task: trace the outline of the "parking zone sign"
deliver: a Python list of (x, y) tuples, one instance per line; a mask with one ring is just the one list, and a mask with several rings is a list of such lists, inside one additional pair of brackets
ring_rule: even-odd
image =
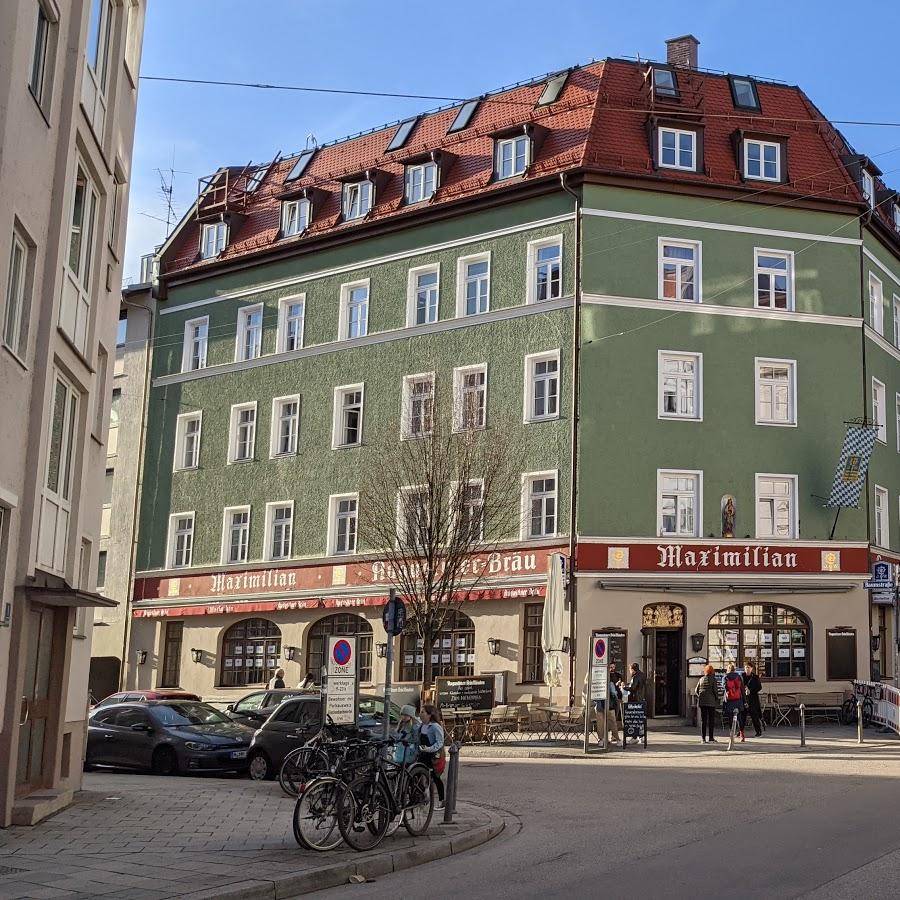
[(335, 724), (346, 725), (355, 725), (357, 721), (357, 637), (337, 637), (333, 636), (328, 638), (327, 675), (324, 712)]

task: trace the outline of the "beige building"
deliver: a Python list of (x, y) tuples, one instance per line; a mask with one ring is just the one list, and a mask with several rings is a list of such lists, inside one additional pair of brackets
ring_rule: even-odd
[(152, 289), (154, 256), (150, 254), (142, 259), (141, 281), (123, 289), (116, 342), (110, 403), (109, 429), (106, 445), (106, 465), (97, 570), (97, 592), (116, 603), (114, 607), (99, 608), (94, 612), (89, 685), (90, 695), (98, 701), (125, 686), (125, 668), (123, 664), (130, 626), (130, 596), (135, 527), (135, 516), (144, 429), (148, 426), (144, 415), (149, 369), (149, 341), (152, 325)]
[(80, 784), (88, 694), (92, 608), (112, 605), (95, 590), (112, 368), (118, 311), (145, 2), (141, 0), (8, 0), (0, 5), (0, 338), (0, 403), (7, 425), (0, 435), (0, 755), (0, 826), (32, 823), (66, 804)]

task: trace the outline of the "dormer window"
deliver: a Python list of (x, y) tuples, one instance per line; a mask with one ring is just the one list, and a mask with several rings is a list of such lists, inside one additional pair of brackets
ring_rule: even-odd
[(870, 208), (874, 208), (875, 204), (875, 183), (874, 176), (866, 170), (862, 170), (862, 191), (865, 199)]
[(308, 199), (297, 199), (282, 202), (282, 236), (287, 237), (299, 235), (308, 227), (310, 218), (310, 203)]
[(731, 89), (734, 106), (739, 109), (743, 109), (755, 111), (760, 111), (760, 106), (755, 82), (751, 78), (745, 77), (728, 76)]
[(201, 259), (209, 259), (218, 256), (224, 249), (227, 243), (228, 231), (228, 227), (225, 221), (202, 225), (201, 239)]
[(894, 203), (893, 208), (892, 215), (894, 227), (900, 232), (900, 204)]
[(520, 135), (515, 137), (497, 140), (495, 146), (495, 169), (496, 177), (501, 180), (523, 174), (530, 161), (530, 149), (531, 139), (526, 135)]
[(782, 180), (782, 172), (781, 157), (782, 147), (780, 143), (744, 137), (743, 143), (743, 174), (746, 179), (772, 181), (778, 182)]
[(435, 162), (430, 161), (419, 164), (406, 166), (406, 203), (412, 204), (421, 202), (430, 199), (436, 190), (438, 177), (438, 168)]
[(697, 171), (697, 132), (667, 127), (658, 127), (658, 165), (662, 168), (668, 168), (687, 171)]
[(677, 98), (679, 94), (676, 74), (673, 69), (654, 66), (652, 69), (653, 89), (655, 95), (659, 96)]
[(371, 210), (373, 199), (373, 183), (367, 179), (358, 182), (345, 184), (343, 191), (343, 217), (345, 221), (364, 217)]

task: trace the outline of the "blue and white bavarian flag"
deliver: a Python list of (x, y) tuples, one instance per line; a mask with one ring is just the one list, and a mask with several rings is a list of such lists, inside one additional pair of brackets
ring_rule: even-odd
[(859, 502), (878, 429), (876, 425), (866, 425), (850, 424), (847, 429), (827, 506), (855, 508), (859, 506)]

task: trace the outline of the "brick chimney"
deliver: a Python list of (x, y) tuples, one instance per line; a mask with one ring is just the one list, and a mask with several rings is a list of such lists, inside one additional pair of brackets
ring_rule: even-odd
[(699, 40), (690, 34), (666, 40), (668, 64), (677, 67), (694, 69), (698, 68), (698, 54)]

